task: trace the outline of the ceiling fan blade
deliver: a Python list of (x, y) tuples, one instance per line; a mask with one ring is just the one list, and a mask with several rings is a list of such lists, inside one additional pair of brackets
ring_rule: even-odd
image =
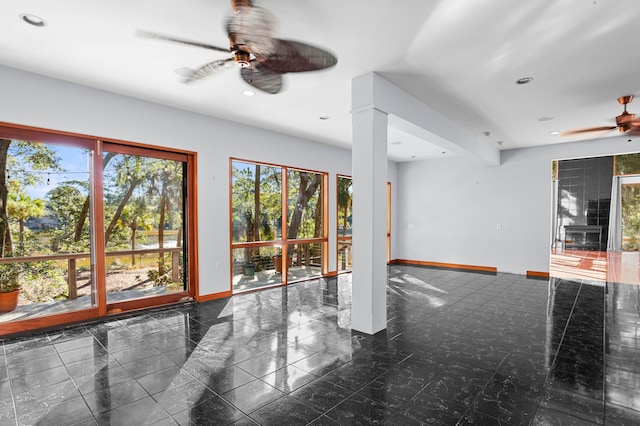
[(207, 49), (221, 52), (230, 53), (230, 50), (227, 48), (223, 48), (203, 43), (182, 39), (177, 38), (170, 36), (152, 32), (141, 30), (137, 30), (136, 35), (140, 37), (149, 38), (177, 43), (192, 46), (199, 47)]
[(274, 39), (276, 44), (274, 53), (267, 56), (259, 56), (256, 53), (257, 59), (262, 66), (271, 70), (277, 73), (300, 72), (320, 70), (331, 67), (337, 64), (337, 58), (331, 53), (323, 49), (300, 42), (290, 40)]
[(614, 130), (618, 128), (618, 126), (603, 126), (599, 127), (596, 127), (577, 129), (560, 132), (560, 136), (570, 136), (575, 135), (594, 134), (608, 132)]
[(264, 8), (256, 6), (248, 6), (244, 1), (238, 3), (245, 3), (241, 5), (233, 5), (235, 13), (229, 17), (226, 26), (230, 44), (234, 49), (238, 49), (253, 53), (255, 55), (267, 56), (275, 52), (275, 48), (278, 40), (274, 39), (276, 31), (276, 18), (270, 11)]
[(264, 92), (271, 94), (276, 94), (281, 91), (283, 84), (283, 80), (281, 74), (268, 69), (262, 66), (258, 63), (252, 62), (251, 67), (241, 68), (241, 76), (250, 85)]
[(231, 67), (235, 64), (234, 58), (230, 58), (211, 62), (191, 71), (185, 78), (184, 83), (190, 83), (210, 76), (216, 72), (223, 69)]

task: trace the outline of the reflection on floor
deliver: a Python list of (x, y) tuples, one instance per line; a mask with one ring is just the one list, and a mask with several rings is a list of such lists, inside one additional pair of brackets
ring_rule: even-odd
[[(268, 269), (266, 270), (256, 271), (251, 275), (239, 274), (233, 275), (233, 292), (239, 292), (257, 289), (259, 288), (278, 285), (282, 285), (282, 273), (276, 273), (275, 269)], [(288, 269), (288, 283), (305, 280), (315, 277), (320, 277), (322, 273), (321, 267), (315, 266), (293, 266)]]
[[(5, 313), (0, 313), (0, 322), (6, 322), (29, 319), (38, 317), (75, 311), (85, 309), (89, 309), (94, 306), (91, 296), (81, 296), (75, 299), (65, 299), (46, 302), (25, 304), (17, 306), (15, 310)], [(156, 286), (147, 289), (127, 290), (107, 293), (107, 302), (112, 303), (120, 301), (129, 300), (162, 295), (167, 293), (167, 286)]]
[(550, 276), (555, 277), (573, 279), (580, 279), (595, 280), (631, 284), (640, 284), (640, 257), (639, 252), (619, 251), (612, 252), (600, 251), (568, 250), (555, 250), (551, 251)]
[(0, 424), (165, 425), (231, 424), (294, 425), (417, 425), (424, 424), (539, 425), (640, 424), (640, 327), (638, 286), (557, 279), (544, 281), (508, 274), (495, 275), (395, 265), (389, 270), (387, 331), (372, 337), (350, 331), (351, 286), (349, 274), (326, 280), (316, 280), (215, 301), (150, 312), (116, 320), (2, 342), (0, 355)]

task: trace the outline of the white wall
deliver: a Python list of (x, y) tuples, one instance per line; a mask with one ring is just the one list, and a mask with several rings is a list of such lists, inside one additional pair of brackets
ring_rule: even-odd
[[(198, 152), (198, 203), (200, 295), (206, 295), (230, 290), (229, 249), (229, 157), (241, 158), (328, 172), (330, 193), (329, 244), (329, 271), (336, 270), (336, 174), (351, 175), (351, 155), (349, 151), (239, 124), (221, 120), (78, 85), (36, 75), (0, 66), (0, 91), (4, 100), (0, 103), (0, 121), (5, 122), (161, 146), (173, 147)], [(398, 186), (395, 182), (396, 170), (394, 163), (389, 165), (389, 176), (394, 189)], [(217, 260), (223, 264), (222, 270), (214, 270)], [(211, 101), (225, 102), (218, 97)]]
[[(505, 151), (501, 152), (501, 165), (493, 167), (485, 165), (474, 159), (460, 157), (398, 164), (398, 193), (397, 226), (397, 258), (414, 260), (497, 267), (499, 271), (523, 274), (527, 271), (549, 271), (551, 213), (551, 161), (557, 159), (588, 157), (640, 151), (640, 141), (628, 142), (626, 137), (613, 138)], [(502, 230), (496, 230), (499, 223)]]

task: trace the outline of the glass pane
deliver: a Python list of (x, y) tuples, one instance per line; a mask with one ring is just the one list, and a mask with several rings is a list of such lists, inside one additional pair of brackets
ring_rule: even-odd
[(338, 189), (337, 193), (338, 215), (338, 236), (352, 236), (352, 204), (353, 200), (352, 179), (345, 177), (338, 177)]
[(282, 283), (282, 275), (280, 271), (276, 270), (275, 264), (280, 263), (276, 256), (280, 254), (280, 247), (272, 246), (249, 248), (238, 248), (232, 250), (233, 262), (233, 292), (247, 290), (273, 285), (277, 285)]
[[(13, 258), (17, 263), (0, 263), (0, 286), (5, 288), (13, 283), (19, 283), (20, 290), (16, 308), (6, 313), (0, 313), (0, 322), (84, 309), (95, 306), (94, 291), (94, 279), (91, 266), (89, 193), (90, 181), (90, 152), (86, 149), (61, 145), (6, 139), (0, 139), (0, 164), (4, 165), (5, 172), (0, 174), (0, 186), (6, 190), (6, 198), (0, 201), (7, 208), (0, 215), (0, 233), (6, 236), (5, 244), (0, 245), (0, 258)], [(29, 256), (49, 256), (47, 261), (32, 261)]]
[(291, 258), (290, 262), (291, 266), (288, 270), (288, 282), (303, 280), (308, 278), (321, 276), (322, 272), (322, 264), (324, 243), (301, 243), (299, 244), (290, 244), (288, 247), (288, 254)]
[(106, 152), (104, 156), (104, 214), (105, 226), (107, 302), (112, 302), (186, 291), (184, 228), (184, 187), (185, 163), (176, 161), (126, 154)]
[(232, 238), (234, 242), (271, 241), (282, 238), (282, 168), (234, 161), (232, 165)]
[(633, 153), (635, 154), (615, 155), (615, 175), (621, 175), (640, 174), (640, 153)]
[(630, 251), (638, 251), (640, 235), (640, 184), (621, 184), (621, 191), (622, 217), (622, 249)]
[(338, 271), (347, 271), (352, 270), (352, 239), (342, 239), (338, 241)]
[(323, 207), (322, 203), (323, 185), (323, 175), (319, 173), (305, 172), (293, 170), (289, 170), (287, 175), (288, 203), (287, 239), (291, 240), (296, 239), (323, 238)]

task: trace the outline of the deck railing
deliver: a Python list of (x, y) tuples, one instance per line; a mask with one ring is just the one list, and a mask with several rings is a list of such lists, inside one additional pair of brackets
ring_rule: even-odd
[[(87, 252), (82, 253), (65, 253), (45, 255), (14, 257), (0, 257), (0, 264), (25, 263), (31, 263), (47, 261), (62, 261), (67, 260), (68, 266), (67, 282), (69, 290), (68, 293), (68, 299), (77, 299), (77, 270), (76, 265), (78, 259), (86, 259), (91, 257), (91, 254)], [(157, 254), (170, 252), (172, 256), (171, 266), (172, 281), (179, 282), (179, 260), (183, 247), (160, 248), (132, 250), (114, 251), (106, 251), (106, 257), (127, 256), (150, 254)]]

